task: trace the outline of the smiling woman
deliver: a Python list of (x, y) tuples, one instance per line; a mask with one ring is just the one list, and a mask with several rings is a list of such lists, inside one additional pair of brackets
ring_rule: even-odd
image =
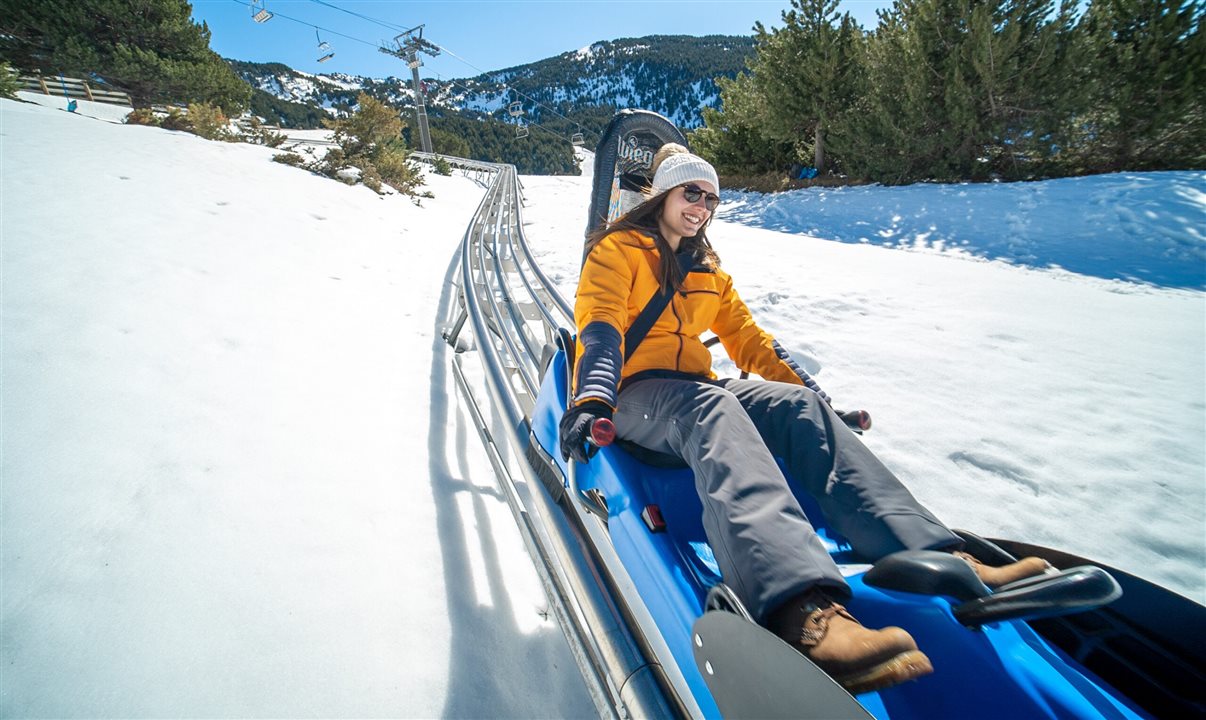
[[(942, 550), (963, 559), (986, 586), (995, 587), (1045, 572), (1050, 565), (1034, 556), (999, 567), (984, 566), (962, 552), (963, 540), (930, 513), (848, 428), (826, 394), (755, 321), (720, 265), (705, 232), (719, 201), (715, 168), (698, 156), (680, 150), (671, 152), (657, 165), (643, 204), (590, 236), (574, 309), (578, 337), (572, 399), (558, 426), (562, 459), (586, 463), (612, 436), (646, 451), (681, 460), (692, 469), (695, 487), (703, 505), (703, 527), (722, 577), (754, 617), (814, 662), (853, 694), (880, 689), (932, 673), (932, 665), (908, 632), (895, 626), (876, 631), (861, 626), (841, 604), (851, 598), (851, 589), (824, 546), (776, 461), (780, 457), (797, 483), (816, 500), (825, 519), (870, 560), (904, 550)], [(710, 352), (699, 336), (714, 331), (736, 366), (765, 380), (716, 378)], [(659, 313), (648, 325), (647, 306)]]
[(672, 252), (678, 252), (680, 242), (683, 237), (694, 237), (702, 231), (719, 201), (719, 196), (715, 194), (720, 184), (713, 167), (705, 161), (688, 153), (674, 153), (658, 165), (649, 195), (667, 195), (663, 209), (657, 219), (659, 230)]
[(719, 205), (719, 196), (709, 190), (711, 186), (704, 182), (705, 188), (695, 184), (688, 184), (676, 187), (668, 198), (662, 215), (658, 220), (659, 228), (671, 249), (676, 251), (683, 236), (694, 236), (710, 217), (712, 212)]

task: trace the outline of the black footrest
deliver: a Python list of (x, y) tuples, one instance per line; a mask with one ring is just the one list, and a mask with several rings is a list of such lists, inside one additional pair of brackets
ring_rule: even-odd
[(1057, 574), (1037, 576), (1025, 579), (999, 589), (993, 594), (965, 602), (953, 608), (953, 614), (960, 623), (973, 627), (993, 622), (1014, 619), (1034, 619), (1081, 612), (1098, 608), (1112, 602), (1122, 595), (1121, 588), (1111, 575), (1101, 568), (1087, 565), (1064, 570)]

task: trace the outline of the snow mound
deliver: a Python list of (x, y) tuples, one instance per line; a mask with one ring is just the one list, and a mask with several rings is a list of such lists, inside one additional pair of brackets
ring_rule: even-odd
[(803, 189), (779, 194), (728, 192), (721, 218), (751, 226), (803, 234), (848, 243), (863, 243), (918, 251), (960, 254), (1035, 268), (1060, 268), (1078, 274), (1175, 288), (1206, 289), (1206, 171), (1153, 173), (1123, 173), (1025, 183), (882, 186)]

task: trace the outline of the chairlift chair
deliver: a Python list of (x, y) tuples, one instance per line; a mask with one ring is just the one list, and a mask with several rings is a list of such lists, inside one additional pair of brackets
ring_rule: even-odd
[(515, 101), (510, 103), (509, 108), (509, 114), (513, 117), (518, 117), (524, 114), (522, 103), (519, 101)]
[(256, 23), (264, 23), (273, 17), (273, 13), (267, 10), (265, 6), (265, 0), (251, 0), (249, 5), (252, 18)]
[(574, 146), (583, 146), (585, 143), (584, 138), (584, 134), (581, 132), (576, 132), (571, 136), (571, 141)]
[(528, 127), (524, 125), (518, 125), (516, 128), (516, 139), (520, 139), (528, 137), (529, 133)]
[(328, 42), (322, 40), (316, 27), (316, 38), (318, 41), (318, 49), (320, 55), (315, 62), (323, 63), (333, 58), (335, 54)]

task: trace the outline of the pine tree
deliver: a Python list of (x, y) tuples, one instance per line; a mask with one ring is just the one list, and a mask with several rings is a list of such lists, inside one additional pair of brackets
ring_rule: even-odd
[(975, 144), (973, 171), (1013, 179), (1028, 177), (1043, 169), (1056, 148), (1052, 140), (1062, 118), (1076, 103), (1078, 78), (1067, 72), (1075, 66), (1069, 62), (1074, 2), (1066, 0), (1054, 18), (1051, 0), (1006, 0), (1000, 3), (974, 5), (968, 18), (967, 35), (955, 79), (967, 83), (974, 119), (966, 129)]
[(1060, 151), (1065, 119), (1083, 105), (1083, 93), (1071, 85), (1084, 79), (1075, 76), (1076, 41), (1073, 32), (1073, 1), (1065, 0), (1057, 11), (1052, 0), (899, 0), (890, 11), (882, 12), (880, 25), (862, 49), (861, 65), (866, 69), (866, 95), (857, 102), (858, 111), (847, 115), (850, 169), (883, 182), (1033, 177), (1052, 170), (1052, 157)]
[(822, 172), (826, 165), (826, 134), (834, 121), (850, 107), (858, 92), (858, 66), (853, 62), (855, 45), (862, 32), (850, 16), (837, 14), (838, 0), (792, 0), (792, 9), (781, 14), (785, 26), (769, 32), (759, 23), (755, 27), (758, 46), (756, 58), (751, 65), (754, 81), (763, 98), (768, 101), (763, 132), (768, 138), (795, 143), (799, 147), (811, 147), (815, 167)]
[[(915, 31), (911, 17), (916, 0), (898, 0), (892, 8), (879, 13), (880, 22), (873, 34), (857, 47), (858, 63), (865, 73), (865, 92), (857, 100), (842, 129), (846, 139), (844, 160), (848, 171), (857, 176), (891, 184), (906, 182), (916, 178), (922, 166), (932, 166), (934, 157), (943, 157), (945, 112), (938, 112), (943, 94), (935, 91), (941, 69), (933, 68), (927, 42)], [(939, 50), (933, 53), (940, 61), (943, 53)]]
[(16, 93), (20, 87), (20, 82), (7, 63), (0, 61), (0, 97), (9, 98), (16, 98)]
[(722, 100), (722, 110), (708, 108), (703, 111), (704, 126), (690, 133), (689, 140), (694, 151), (712, 162), (720, 173), (728, 175), (753, 175), (774, 171), (782, 172), (795, 161), (794, 142), (768, 139), (763, 131), (766, 125), (765, 115), (768, 104), (755, 86), (752, 77), (744, 72), (732, 79), (716, 78)]
[(312, 169), (332, 177), (342, 177), (342, 171), (351, 168), (359, 169), (361, 182), (377, 192), (382, 192), (382, 182), (387, 183), (401, 193), (416, 197), (418, 187), (422, 185), (422, 176), (418, 169), (408, 158), (407, 146), (402, 136), (403, 125), (396, 112), (371, 96), (363, 93), (357, 97), (358, 109), (349, 117), (326, 121), (326, 126), (334, 131), (334, 139), (339, 147), (331, 152)]
[(1193, 0), (1095, 0), (1088, 9), (1083, 22), (1095, 92), (1093, 113), (1085, 119), (1095, 140), (1103, 170), (1198, 168), (1206, 167), (1206, 37), (1203, 32), (1206, 8)]
[(23, 69), (90, 77), (96, 75), (127, 90), (138, 105), (154, 102), (205, 102), (221, 106), (228, 114), (242, 111), (250, 96), (250, 89), (209, 47), (210, 33), (206, 25), (191, 22), (191, 5), (184, 0), (77, 0), (73, 2), (29, 2), (25, 0), (0, 0), (0, 56)]
[(351, 117), (327, 121), (326, 126), (334, 131), (334, 139), (348, 156), (371, 155), (391, 142), (400, 139), (403, 124), (395, 111), (367, 94), (361, 94), (358, 98), (358, 110)]

